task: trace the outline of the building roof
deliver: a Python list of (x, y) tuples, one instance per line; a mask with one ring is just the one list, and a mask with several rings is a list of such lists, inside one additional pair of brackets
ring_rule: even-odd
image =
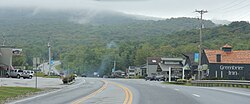
[(185, 63), (186, 62), (184, 65), (188, 64), (191, 65), (198, 65), (198, 62), (193, 61), (195, 60), (194, 53), (189, 53), (191, 54), (183, 54), (183, 55), (186, 59)]
[(117, 73), (126, 73), (124, 71), (120, 70), (117, 70), (113, 72)]
[(182, 62), (183, 60), (183, 58), (161, 58), (161, 60), (168, 61), (178, 61)]
[(129, 66), (129, 70), (133, 70), (137, 67), (134, 66)]
[(161, 58), (159, 57), (148, 57), (147, 60), (148, 65), (158, 65), (159, 62), (160, 64)]
[(222, 47), (224, 48), (231, 48), (233, 47), (227, 44)]
[[(250, 64), (250, 50), (240, 50), (228, 52), (225, 52), (221, 50), (204, 50), (205, 53), (207, 57), (209, 63), (220, 63), (235, 64)], [(221, 54), (221, 62), (217, 62), (216, 60), (216, 56), (217, 54)]]

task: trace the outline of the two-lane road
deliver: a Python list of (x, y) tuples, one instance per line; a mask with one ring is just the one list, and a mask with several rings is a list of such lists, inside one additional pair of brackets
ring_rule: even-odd
[(29, 104), (237, 104), (249, 104), (250, 100), (250, 89), (228, 88), (219, 88), (215, 87), (211, 88), (204, 87), (186, 86), (171, 85), (161, 84), (160, 82), (152, 81), (148, 81), (137, 79), (114, 79), (92, 78), (79, 78), (76, 83), (70, 86), (48, 94), (40, 96), (37, 96), (15, 102), (12, 103)]
[(250, 104), (250, 89), (231, 88), (215, 87), (209, 87), (211, 88), (206, 87), (186, 86), (171, 85), (161, 84), (160, 82), (152, 81), (148, 81), (133, 79), (128, 80), (122, 79), (118, 79), (114, 80), (111, 81), (113, 81), (124, 85), (130, 88), (135, 96), (133, 97), (138, 101), (134, 101), (134, 104)]

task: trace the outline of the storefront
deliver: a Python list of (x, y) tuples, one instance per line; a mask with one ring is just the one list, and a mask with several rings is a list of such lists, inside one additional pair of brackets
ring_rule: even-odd
[(232, 47), (228, 45), (226, 45), (222, 47), (221, 50), (204, 50), (202, 57), (202, 63), (203, 65), (207, 65), (207, 68), (203, 71), (205, 72), (203, 75), (204, 77), (209, 78), (213, 78), (231, 80), (250, 80), (250, 50), (232, 50)]
[(12, 56), (15, 55), (20, 55), (20, 54), (22, 50), (23, 49), (16, 49), (11, 46), (0, 46), (0, 77), (5, 77), (7, 70), (13, 69), (12, 64)]

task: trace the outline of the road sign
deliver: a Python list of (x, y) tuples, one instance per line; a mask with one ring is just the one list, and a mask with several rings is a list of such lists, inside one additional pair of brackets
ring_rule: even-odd
[(51, 59), (50, 64), (53, 65), (54, 63), (53, 59), (52, 61)]
[(199, 60), (199, 53), (195, 53), (194, 56), (194, 62), (197, 62), (198, 64)]

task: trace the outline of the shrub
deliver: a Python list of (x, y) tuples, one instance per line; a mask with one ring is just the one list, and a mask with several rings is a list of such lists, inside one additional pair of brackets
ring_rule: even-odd
[(75, 76), (72, 74), (67, 76), (66, 76), (62, 78), (63, 83), (66, 84), (71, 82), (75, 80)]
[(189, 81), (185, 79), (177, 79), (177, 82), (182, 82), (187, 83)]

